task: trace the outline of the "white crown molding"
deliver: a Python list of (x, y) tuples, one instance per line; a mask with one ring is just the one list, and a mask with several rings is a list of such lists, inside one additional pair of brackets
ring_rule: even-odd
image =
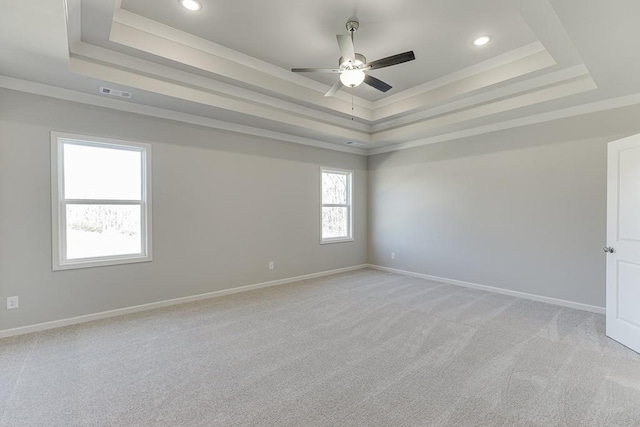
[[(274, 120), (274, 111), (286, 111), (293, 115), (286, 118), (280, 115), (278, 120), (291, 125), (308, 126), (308, 121), (304, 121), (305, 116), (321, 122), (318, 126), (338, 126), (342, 129), (350, 129), (361, 134), (339, 134), (346, 139), (366, 143), (370, 140), (369, 134), (400, 125), (404, 122), (425, 119), (433, 115), (428, 112), (421, 117), (417, 116), (403, 117), (400, 122), (392, 120), (374, 127), (282, 100), (159, 64), (133, 57), (117, 52), (80, 42), (73, 46), (74, 57), (71, 66), (73, 71), (104, 80), (116, 81), (120, 84), (135, 88), (140, 88), (135, 82), (147, 81), (146, 89), (172, 96), (193, 102), (193, 86), (215, 94), (201, 93), (199, 97), (204, 104)], [(553, 61), (544, 51), (540, 52), (535, 45), (518, 53), (516, 62), (508, 63), (506, 67), (515, 66), (512, 70), (500, 69), (501, 77), (477, 75), (469, 77), (472, 81), (458, 81), (459, 87), (465, 87), (464, 91), (471, 91), (551, 65)], [(540, 79), (531, 79), (529, 84), (523, 83), (505, 88), (500, 91), (500, 96), (507, 96), (507, 91), (512, 90), (512, 94), (517, 93), (523, 85), (529, 88), (546, 83)], [(470, 97), (468, 101), (462, 101), (463, 105), (446, 103), (439, 108), (451, 111), (455, 105), (461, 108), (474, 104), (470, 101), (486, 102), (488, 98), (484, 97)], [(411, 109), (424, 108), (423, 102), (412, 100)], [(453, 92), (439, 97), (454, 98), (461, 93), (453, 87)], [(522, 61), (537, 61), (534, 67), (522, 63)], [(150, 76), (158, 76), (154, 84), (149, 83)], [(436, 99), (438, 94), (426, 93), (427, 97)], [(249, 101), (249, 105), (238, 102), (238, 98)], [(125, 74), (126, 69), (141, 75)], [(167, 86), (170, 82), (174, 83), (173, 87), (159, 88), (163, 85)], [(531, 52), (535, 52), (533, 58), (524, 55)], [(110, 71), (106, 68), (111, 64), (116, 68)], [(180, 92), (177, 87), (188, 86)], [(444, 89), (443, 85), (433, 90)], [(463, 73), (458, 76), (465, 76), (469, 73)], [(259, 108), (268, 105), (269, 109)]]
[(275, 140), (301, 144), (314, 147), (360, 155), (376, 155), (485, 134), (550, 121), (625, 107), (640, 104), (640, 93), (617, 97), (501, 122), (462, 130), (369, 150), (329, 143), (322, 141), (222, 121), (180, 112), (118, 100), (28, 81), (0, 75), (0, 88), (7, 89), (75, 102), (176, 121), (242, 134)]
[(506, 64), (500, 67), (478, 72), (447, 84), (438, 86), (426, 91), (418, 92), (414, 95), (396, 103), (376, 108), (373, 112), (373, 119), (377, 121), (414, 111), (449, 102), (460, 97), (494, 85), (499, 84), (552, 66), (556, 63), (546, 51), (542, 51)]
[(477, 127), (462, 130), (384, 147), (369, 150), (367, 155), (376, 155), (418, 147), (426, 145), (470, 137), (518, 127), (541, 123), (549, 121), (572, 117), (630, 106), (640, 104), (640, 93), (633, 94), (602, 100), (538, 114)]
[[(305, 107), (298, 108), (290, 103), (243, 89), (237, 89), (233, 96), (234, 86), (178, 70), (84, 43), (78, 43), (73, 50), (86, 56), (80, 57), (74, 54), (71, 59), (71, 69), (81, 74), (131, 87), (254, 116), (331, 135), (337, 138), (367, 144), (372, 142), (391, 143), (401, 143), (420, 137), (419, 133), (429, 132), (436, 128), (492, 114), (575, 93), (579, 90), (558, 90), (551, 93), (547, 90), (546, 98), (530, 94), (514, 96), (510, 99), (490, 102), (491, 96), (482, 94), (451, 104), (445, 104), (440, 108), (439, 117), (431, 118), (433, 110), (424, 115), (403, 117), (401, 123), (393, 122), (387, 127), (372, 128), (364, 124), (354, 125), (349, 121)], [(506, 97), (521, 91), (542, 86), (550, 82), (586, 74), (586, 68), (577, 66), (567, 71), (561, 70), (548, 77), (542, 76), (495, 90), (494, 97)], [(583, 86), (580, 90), (590, 90), (593, 86)], [(452, 112), (454, 106), (465, 111)], [(443, 114), (449, 105), (450, 112)], [(161, 73), (161, 78), (151, 77)], [(475, 104), (482, 104), (476, 107), (469, 107)], [(347, 126), (359, 128), (355, 130)]]
[(409, 140), (436, 128), (442, 128), (449, 125), (458, 124), (468, 121), (532, 105), (592, 90), (597, 87), (591, 76), (587, 75), (519, 95), (512, 96), (436, 117), (400, 127), (375, 133), (372, 136), (372, 142), (400, 142)]
[(144, 75), (156, 77), (164, 81), (169, 81), (215, 93), (232, 98), (238, 98), (255, 104), (264, 105), (291, 113), (296, 116), (306, 116), (320, 121), (329, 122), (350, 129), (370, 134), (371, 126), (364, 123), (353, 121), (346, 117), (342, 117), (313, 108), (311, 108), (226, 83), (139, 58), (133, 57), (119, 52), (82, 42), (74, 44), (70, 52), (76, 57), (114, 66), (123, 69), (131, 70)]
[(474, 95), (461, 98), (461, 99), (422, 111), (406, 115), (385, 121), (379, 124), (374, 124), (371, 128), (372, 133), (376, 133), (388, 129), (405, 125), (460, 110), (487, 103), (540, 88), (546, 87), (582, 77), (589, 76), (589, 72), (584, 65), (580, 64), (575, 66), (544, 74), (536, 77), (513, 83), (491, 90)]
[(110, 66), (71, 55), (70, 67), (73, 72), (105, 81), (109, 81), (151, 92), (184, 100), (240, 113), (289, 125), (324, 133), (346, 141), (351, 140), (366, 143), (370, 140), (370, 134), (338, 126), (328, 122), (324, 122), (303, 116), (295, 116), (288, 112), (236, 98), (232, 98), (211, 92), (204, 91), (177, 83), (162, 80), (157, 78)]
[[(522, 81), (493, 90), (445, 104), (438, 107), (377, 125), (353, 124), (349, 121), (305, 107), (298, 108), (290, 103), (236, 87), (237, 96), (232, 95), (233, 86), (206, 78), (87, 44), (81, 43), (75, 46), (74, 50), (88, 56), (78, 57), (74, 55), (71, 59), (71, 67), (73, 71), (99, 79), (116, 82), (123, 85), (254, 116), (326, 134), (345, 141), (356, 141), (366, 145), (370, 143), (409, 143), (420, 138), (420, 134), (430, 133), (436, 128), (458, 123), (485, 116), (593, 89), (595, 86), (584, 66), (580, 65)], [(565, 80), (565, 84), (549, 89), (549, 84)], [(154, 78), (152, 72), (161, 74), (162, 78)], [(577, 75), (584, 78), (572, 81)], [(126, 67), (137, 67), (133, 71)]]
[(2, 88), (49, 97), (69, 101), (154, 117), (202, 126), (220, 130), (263, 138), (300, 144), (320, 148), (360, 155), (366, 155), (368, 150), (335, 144), (309, 138), (301, 137), (223, 121), (151, 106), (143, 105), (76, 91), (28, 81), (0, 75), (0, 88)]
[(385, 107), (415, 96), (422, 93), (431, 91), (437, 88), (457, 82), (478, 74), (507, 65), (520, 60), (546, 51), (543, 45), (539, 41), (529, 44), (486, 60), (425, 83), (379, 100), (373, 103), (373, 109)]

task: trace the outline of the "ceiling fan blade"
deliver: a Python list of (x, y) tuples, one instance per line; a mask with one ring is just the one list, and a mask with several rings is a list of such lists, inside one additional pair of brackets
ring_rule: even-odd
[(367, 74), (365, 77), (364, 82), (365, 83), (376, 89), (381, 90), (379, 91), (385, 92), (391, 89), (393, 87), (388, 84), (374, 77)]
[(353, 43), (351, 36), (347, 35), (336, 35), (337, 39), (341, 53), (341, 56), (346, 60), (355, 60), (355, 51)]
[(399, 54), (395, 55), (381, 59), (366, 64), (367, 67), (370, 67), (370, 69), (377, 69), (394, 65), (410, 61), (415, 60), (415, 56), (413, 51), (409, 51)]
[(292, 68), (291, 71), (299, 73), (304, 72), (310, 72), (329, 73), (338, 73), (342, 72), (338, 69), (333, 69), (313, 68)]
[(343, 86), (340, 80), (338, 80), (336, 84), (329, 89), (330, 90), (326, 92), (324, 96), (327, 97), (335, 95), (342, 87)]

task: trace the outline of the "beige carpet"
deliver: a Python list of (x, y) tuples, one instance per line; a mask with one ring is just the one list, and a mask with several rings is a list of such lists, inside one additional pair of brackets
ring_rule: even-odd
[(0, 340), (0, 426), (165, 426), (300, 425), (309, 426), (558, 426), (640, 426), (640, 356), (604, 336), (604, 316), (371, 270), (359, 271), (24, 336)]

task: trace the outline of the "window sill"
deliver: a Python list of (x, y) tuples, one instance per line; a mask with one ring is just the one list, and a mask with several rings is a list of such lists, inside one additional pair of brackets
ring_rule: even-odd
[(336, 238), (334, 239), (324, 239), (320, 241), (321, 246), (322, 245), (326, 244), (343, 243), (348, 242), (352, 242), (356, 239), (352, 238)]
[(152, 256), (132, 256), (130, 257), (122, 257), (109, 259), (93, 260), (78, 260), (68, 261), (64, 263), (53, 264), (53, 271), (69, 270), (76, 269), (96, 267), (119, 265), (126, 264), (148, 262), (152, 261)]

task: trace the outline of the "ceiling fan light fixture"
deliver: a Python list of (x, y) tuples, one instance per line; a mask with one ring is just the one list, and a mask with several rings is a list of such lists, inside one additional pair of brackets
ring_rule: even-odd
[(202, 6), (202, 4), (197, 0), (179, 0), (179, 3), (185, 8), (191, 11), (197, 11), (201, 10)]
[(348, 21), (347, 28), (350, 33), (349, 35), (337, 34), (336, 39), (341, 52), (341, 56), (338, 61), (338, 69), (332, 68), (292, 68), (291, 71), (298, 73), (316, 72), (329, 73), (340, 73), (339, 80), (325, 93), (324, 97), (332, 96), (344, 86), (349, 87), (356, 87), (363, 83), (373, 88), (382, 92), (386, 92), (392, 88), (392, 86), (364, 72), (400, 64), (406, 62), (416, 60), (415, 55), (413, 51), (409, 51), (387, 57), (368, 63), (364, 55), (357, 53), (354, 46), (353, 39), (354, 32), (358, 29), (359, 25), (358, 21)]
[(365, 77), (364, 71), (357, 69), (352, 69), (348, 70), (344, 70), (340, 75), (340, 79), (343, 85), (350, 87), (356, 87), (360, 85), (364, 81)]
[(481, 46), (485, 45), (490, 42), (491, 38), (490, 36), (482, 36), (473, 40), (473, 44), (476, 46)]

